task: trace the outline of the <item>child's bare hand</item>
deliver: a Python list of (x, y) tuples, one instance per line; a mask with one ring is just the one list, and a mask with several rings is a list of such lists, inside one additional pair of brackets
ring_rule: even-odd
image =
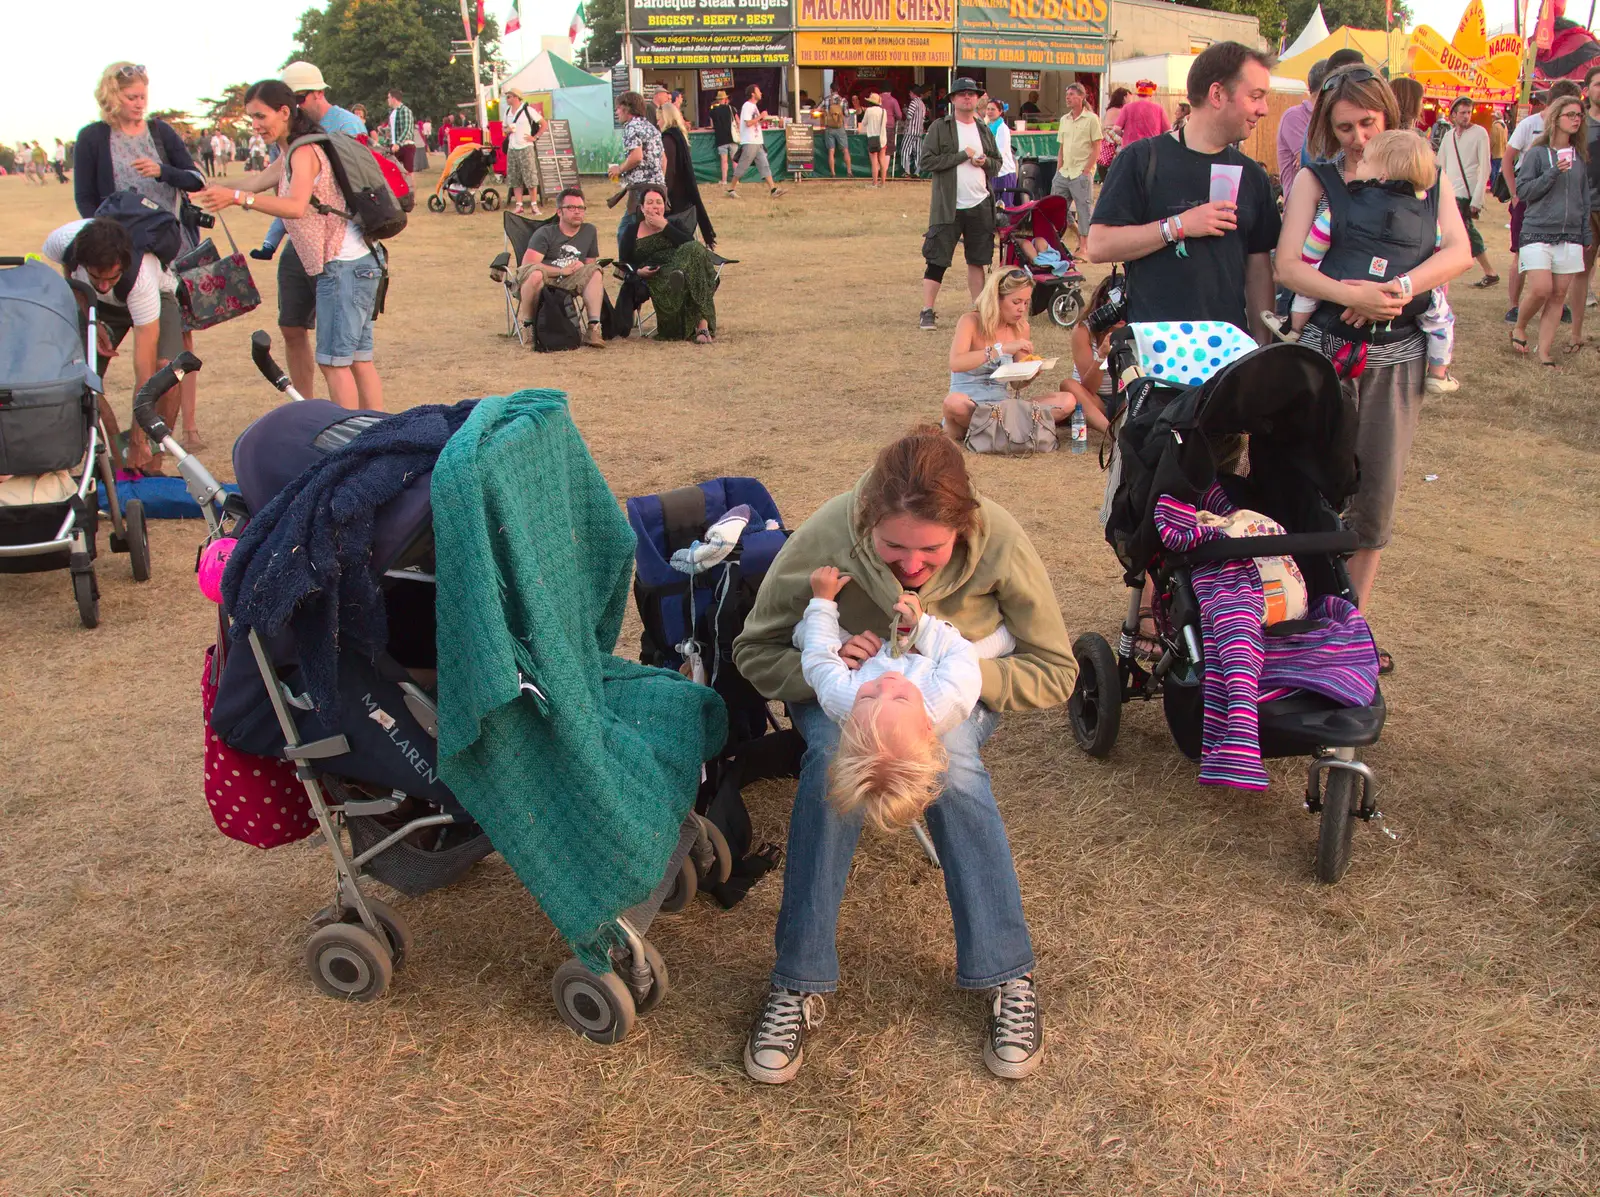
[(903, 592), (894, 609), (896, 614), (902, 616), (900, 623), (901, 627), (914, 628), (918, 624), (923, 613), (919, 598), (916, 594), (909, 592)]
[(823, 566), (813, 571), (810, 578), (813, 597), (834, 601), (839, 593), (851, 580), (850, 576), (843, 574), (835, 567)]

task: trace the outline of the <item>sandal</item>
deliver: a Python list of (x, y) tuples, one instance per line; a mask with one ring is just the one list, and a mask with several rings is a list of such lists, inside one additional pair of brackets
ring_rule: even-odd
[(693, 338), (693, 343), (700, 345), (709, 345), (713, 344), (713, 339), (708, 330), (704, 329), (698, 329)]
[(1479, 280), (1469, 285), (1475, 289), (1487, 289), (1497, 285), (1501, 280), (1499, 275), (1495, 274), (1486, 274)]
[[(1166, 651), (1165, 646), (1161, 641), (1152, 608), (1143, 607), (1138, 611), (1139, 628), (1134, 638), (1134, 656), (1136, 660), (1147, 662), (1158, 662)], [(1144, 630), (1147, 624), (1150, 629), (1149, 633)]]
[(1586, 342), (1582, 341), (1570, 342), (1564, 349), (1564, 352), (1568, 357), (1576, 354), (1585, 348)]
[(1387, 650), (1377, 649), (1376, 652), (1379, 664), (1378, 675), (1388, 675), (1393, 673), (1395, 665), (1392, 655)]
[(1519, 338), (1514, 331), (1510, 335), (1510, 341), (1512, 346), (1517, 353), (1524, 355), (1528, 354), (1528, 341), (1524, 338)]

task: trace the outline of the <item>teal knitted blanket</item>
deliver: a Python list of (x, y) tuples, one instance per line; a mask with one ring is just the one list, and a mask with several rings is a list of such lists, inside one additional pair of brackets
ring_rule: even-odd
[(530, 390), (481, 400), (466, 425), (449, 440), (432, 475), (432, 500), (437, 570), (439, 757), (442, 776), (586, 966), (608, 972), (610, 948), (623, 942), (615, 920), (660, 883), (696, 792), (702, 763), (722, 748), (728, 723), (720, 697), (674, 672), (650, 668), (611, 655), (627, 605), (635, 544), (633, 532), (569, 416), (563, 392)]

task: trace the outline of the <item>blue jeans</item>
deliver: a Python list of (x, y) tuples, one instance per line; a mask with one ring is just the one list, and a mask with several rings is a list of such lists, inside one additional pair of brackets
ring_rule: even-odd
[[(998, 715), (980, 704), (969, 718), (943, 738), (950, 760), (943, 791), (925, 817), (942, 864), (957, 949), (957, 985), (965, 989), (986, 989), (1033, 971), (1034, 959), (1007, 837), (979, 751), (998, 724)], [(840, 729), (815, 702), (791, 704), (791, 718), (807, 743), (788, 833), (783, 895), (775, 935), (777, 957), (771, 980), (776, 985), (801, 992), (830, 993), (838, 987), (837, 919), (853, 855), (862, 827), (862, 816), (841, 817), (826, 796), (828, 765), (837, 747)]]
[(368, 254), (353, 261), (328, 261), (315, 281), (316, 297), (316, 362), (321, 366), (346, 367), (357, 361), (373, 361), (373, 329), (374, 309), (382, 270), (375, 255)]

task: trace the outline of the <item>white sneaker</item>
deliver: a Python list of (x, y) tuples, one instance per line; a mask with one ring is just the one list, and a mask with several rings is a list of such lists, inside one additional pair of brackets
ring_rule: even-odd
[(1425, 377), (1425, 392), (1429, 394), (1452, 394), (1460, 389), (1460, 381), (1448, 374), (1443, 379), (1430, 375)]

